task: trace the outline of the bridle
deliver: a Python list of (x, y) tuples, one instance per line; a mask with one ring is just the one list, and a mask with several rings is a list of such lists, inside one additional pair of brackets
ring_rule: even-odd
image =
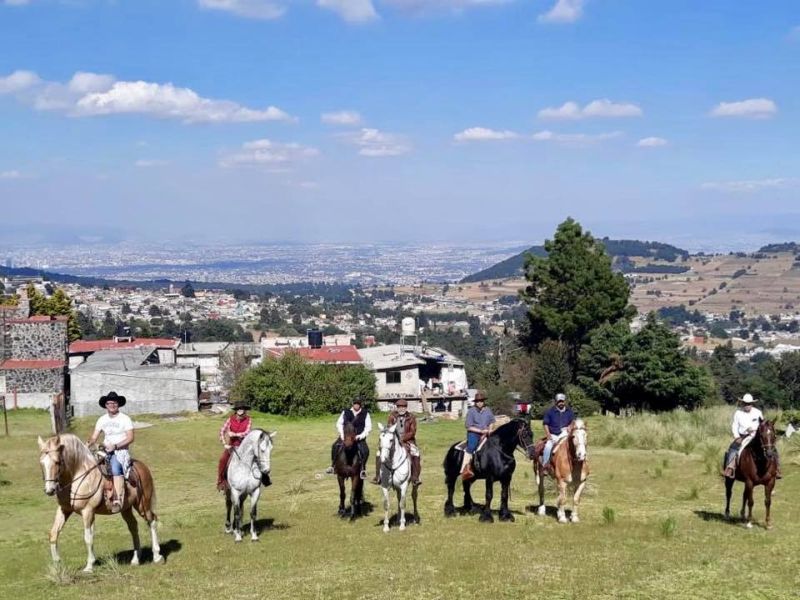
[[(258, 439), (254, 444), (253, 459), (248, 467), (250, 472), (251, 477), (259, 481), (265, 473), (261, 469), (261, 452), (260, 445), (263, 438), (267, 436), (267, 432), (259, 429), (260, 430), (253, 430), (262, 432)], [(244, 463), (238, 451), (238, 448), (232, 448), (232, 451), (240, 462)]]
[(529, 442), (523, 439), (523, 433), (527, 433), (528, 429), (523, 422), (518, 429), (517, 434), (518, 442), (517, 449), (524, 452), (526, 458), (530, 460), (531, 454), (531, 450), (535, 445), (533, 441), (533, 437), (531, 432), (530, 440)]
[[(94, 466), (88, 469), (81, 474), (75, 477), (64, 485), (61, 482), (61, 466), (62, 464), (60, 447), (53, 450), (43, 450), (42, 453), (49, 456), (53, 452), (58, 454), (59, 460), (53, 461), (56, 466), (55, 478), (48, 479), (42, 471), (42, 476), (44, 483), (55, 483), (55, 494), (57, 495), (63, 490), (71, 487), (75, 482), (79, 482), (77, 486), (79, 488), (83, 481), (91, 472), (100, 467), (101, 462), (96, 462)], [(86, 495), (77, 495), (70, 492), (70, 504), (78, 500), (86, 500), (92, 498), (102, 486), (103, 478), (101, 475), (96, 486), (92, 492)]]
[[(571, 442), (574, 448), (577, 446), (575, 442), (575, 438), (579, 432), (583, 431), (585, 435), (586, 431), (586, 427), (582, 424), (580, 427), (573, 425), (572, 430), (569, 436)], [(579, 462), (583, 462), (587, 459), (585, 455), (583, 459), (578, 459), (576, 455), (574, 458), (570, 452), (570, 459)], [(586, 445), (585, 440), (584, 441), (584, 450)]]
[[(770, 438), (768, 434), (769, 429), (763, 424), (758, 428), (758, 436), (762, 451), (767, 459), (772, 459), (775, 452), (775, 443)], [(762, 426), (765, 429), (762, 433)]]
[(384, 466), (390, 471), (390, 482), (393, 480), (395, 472), (409, 460), (409, 454), (407, 451), (405, 457), (396, 467), (392, 467), (396, 448), (400, 443), (399, 437), (396, 431), (392, 435), (391, 445), (390, 445), (388, 461), (381, 461), (382, 466)]

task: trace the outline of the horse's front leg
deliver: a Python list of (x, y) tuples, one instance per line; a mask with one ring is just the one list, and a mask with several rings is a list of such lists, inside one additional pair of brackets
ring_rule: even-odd
[(578, 523), (580, 519), (578, 514), (581, 496), (587, 481), (587, 477), (583, 468), (577, 469), (573, 477), (573, 481), (577, 481), (579, 482), (573, 494), (573, 506), (570, 520), (574, 523)]
[(344, 517), (346, 515), (345, 504), (345, 494), (346, 496), (345, 487), (345, 480), (343, 476), (339, 475), (338, 477), (339, 491), (340, 501), (339, 506), (338, 513), (340, 517)]
[(767, 530), (772, 529), (771, 510), (771, 497), (773, 489), (775, 485), (775, 479), (773, 478), (770, 482), (765, 485), (765, 501), (766, 517), (765, 526)]
[(122, 516), (128, 528), (132, 538), (134, 548), (133, 555), (130, 565), (139, 565), (140, 540), (137, 521), (130, 507), (122, 511)]
[(399, 515), (399, 527), (400, 531), (405, 530), (406, 526), (405, 508), (406, 498), (409, 483), (407, 479), (406, 482), (401, 485), (401, 488), (397, 492), (398, 497)]
[(418, 490), (419, 485), (412, 485), (412, 490), (411, 495), (412, 493), (413, 511), (413, 522), (420, 525), (420, 518), (418, 512), (417, 504)]
[(242, 519), (244, 499), (244, 495), (237, 491), (231, 491), (231, 500), (233, 504), (233, 530), (235, 542), (242, 542)]
[(362, 480), (360, 480), (360, 474), (357, 473), (354, 477), (351, 477), (350, 500), (350, 520), (353, 521), (356, 519), (358, 511), (358, 506), (357, 508), (359, 494), (358, 493), (358, 482)]
[(258, 486), (250, 496), (251, 503), (250, 508), (250, 525), (251, 541), (259, 541), (256, 529), (257, 513), (257, 504), (259, 500), (261, 491), (260, 482)]
[(501, 503), (499, 517), (501, 521), (516, 521), (508, 506), (510, 494), (510, 489), (511, 477), (509, 476), (501, 480)]
[[(745, 486), (743, 492), (741, 515), (741, 518), (747, 528), (752, 528), (752, 517), (753, 495), (753, 484), (748, 480), (744, 481)], [(749, 515), (746, 515), (746, 510), (749, 505)]]
[(726, 505), (725, 506), (725, 518), (728, 519), (730, 518), (730, 506), (733, 486), (735, 482), (735, 478), (725, 478)]
[(72, 513), (70, 511), (66, 511), (59, 505), (56, 510), (54, 521), (49, 536), (51, 555), (53, 562), (59, 562), (60, 558), (57, 547), (58, 538), (63, 527), (66, 521)]
[(557, 512), (557, 516), (559, 523), (567, 523), (568, 521), (566, 517), (565, 510), (564, 506), (566, 501), (567, 486), (568, 484), (565, 478), (562, 480), (558, 480), (558, 489)]
[(390, 530), (389, 523), (390, 517), (389, 513), (390, 503), (389, 491), (390, 491), (391, 482), (390, 480), (387, 487), (382, 486), (383, 500), (384, 507), (384, 511), (383, 532), (387, 534)]
[(94, 524), (95, 515), (92, 509), (87, 507), (82, 514), (84, 529), (84, 539), (87, 550), (87, 562), (85, 568), (82, 570), (86, 573), (91, 573), (96, 560), (93, 550)]
[(537, 514), (540, 516), (546, 516), (546, 508), (544, 500), (544, 496), (545, 492), (544, 487), (544, 474), (539, 466), (534, 465), (534, 469), (536, 473), (536, 480), (537, 484), (540, 503), (537, 510)]
[[(449, 468), (446, 460), (445, 469), (445, 481), (447, 489), (447, 499), (444, 506), (444, 515), (447, 517), (453, 517), (456, 513), (453, 501), (455, 487), (458, 474), (457, 467), (453, 465), (449, 465)], [(416, 494), (414, 491), (414, 496), (416, 499)]]
[(224, 532), (229, 534), (232, 533), (231, 513), (233, 505), (231, 498), (231, 493), (230, 488), (225, 491), (226, 512), (226, 516)]
[(465, 512), (473, 512), (471, 513), (481, 512), (480, 507), (476, 506), (472, 498), (471, 493), (471, 487), (475, 479), (470, 479), (462, 482), (463, 492), (464, 493), (463, 506), (462, 510)]
[(493, 497), (493, 479), (488, 475), (485, 480), (486, 489), (485, 496), (485, 505), (483, 510), (479, 519), (480, 522), (485, 522), (489, 523), (495, 521), (491, 513), (491, 504)]

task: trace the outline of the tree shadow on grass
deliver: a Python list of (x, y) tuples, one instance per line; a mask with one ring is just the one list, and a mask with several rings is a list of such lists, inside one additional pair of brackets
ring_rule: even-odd
[[(171, 554), (178, 552), (183, 548), (181, 542), (175, 539), (171, 539), (160, 544), (161, 554), (166, 562)], [(140, 564), (153, 563), (153, 557), (152, 548), (142, 546), (139, 554)], [(119, 552), (113, 555), (116, 561), (121, 564), (129, 564), (133, 557), (133, 550), (128, 550)], [(102, 564), (102, 561), (98, 561), (98, 565)]]

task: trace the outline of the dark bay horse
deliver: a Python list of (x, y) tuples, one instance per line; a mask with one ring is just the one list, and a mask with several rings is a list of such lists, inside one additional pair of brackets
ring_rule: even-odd
[[(490, 434), (482, 449), (473, 458), (473, 469), (476, 479), (484, 479), (486, 486), (485, 504), (482, 510), (473, 503), (470, 491), (473, 480), (463, 481), (464, 499), (463, 511), (468, 512), (477, 510), (481, 512), (480, 522), (492, 522), (491, 507), (493, 496), (493, 483), (498, 480), (501, 485), (501, 502), (499, 514), (500, 521), (513, 521), (514, 517), (508, 509), (509, 491), (512, 478), (516, 465), (514, 454), (515, 448), (520, 448), (529, 459), (533, 459), (533, 437), (529, 422), (524, 419), (517, 418), (499, 427)], [(463, 451), (458, 448), (458, 444), (453, 444), (448, 451), (443, 464), (448, 494), (444, 509), (445, 516), (454, 516), (453, 496), (456, 482), (459, 477), (462, 463)]]
[[(97, 458), (77, 436), (70, 434), (63, 434), (45, 440), (38, 439), (45, 494), (57, 497), (58, 505), (50, 535), (51, 555), (54, 562), (58, 562), (60, 558), (57, 547), (58, 537), (67, 519), (74, 513), (83, 518), (84, 538), (87, 550), (87, 562), (83, 572), (92, 572), (96, 560), (93, 549), (94, 523), (96, 514), (107, 515), (112, 513), (104, 501), (104, 481)], [(143, 462), (134, 459), (131, 466), (130, 478), (126, 483), (126, 489), (121, 514), (127, 525), (133, 541), (134, 551), (131, 564), (139, 565), (140, 542), (137, 522), (133, 512), (134, 508), (149, 525), (152, 544), (153, 562), (158, 563), (162, 561), (157, 533), (157, 516), (155, 512), (155, 487), (151, 472)]]
[[(765, 486), (766, 528), (771, 530), (772, 524), (770, 511), (772, 491), (775, 485), (777, 472), (777, 455), (775, 450), (776, 436), (774, 426), (774, 421), (762, 421), (752, 441), (741, 451), (734, 478), (725, 478), (726, 499), (725, 516), (730, 518), (730, 504), (733, 486), (736, 480), (744, 482), (744, 487), (742, 507), (740, 515), (747, 528), (752, 528), (752, 511), (754, 503), (753, 491), (755, 486), (761, 485)], [(745, 510), (747, 506), (747, 516), (745, 520)]]
[[(340, 501), (338, 513), (342, 518), (349, 514), (352, 521), (361, 514), (363, 502), (363, 479), (361, 479), (362, 465), (362, 459), (358, 451), (358, 444), (354, 427), (351, 423), (346, 423), (343, 429), (343, 440), (340, 444), (334, 460), (334, 472), (337, 476), (339, 488)], [(345, 479), (350, 479), (350, 507), (349, 511), (345, 509)]]

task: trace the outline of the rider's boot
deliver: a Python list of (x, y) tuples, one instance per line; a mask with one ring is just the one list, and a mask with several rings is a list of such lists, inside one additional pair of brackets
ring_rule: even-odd
[(375, 459), (375, 473), (374, 477), (369, 482), (375, 484), (380, 484), (380, 455), (381, 454), (377, 453)]
[(465, 451), (463, 457), (461, 470), (460, 474), (462, 478), (462, 480), (467, 481), (471, 479), (475, 476), (471, 468), (472, 457), (471, 453)]
[(125, 482), (124, 477), (115, 475), (113, 478), (115, 497), (110, 508), (112, 513), (117, 513), (121, 511), (124, 502), (125, 488)]

